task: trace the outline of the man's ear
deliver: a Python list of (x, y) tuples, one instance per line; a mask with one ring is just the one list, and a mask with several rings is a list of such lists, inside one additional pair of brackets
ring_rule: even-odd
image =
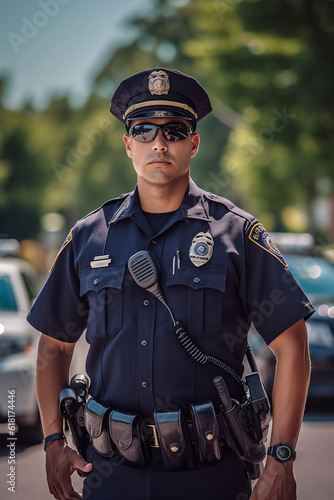
[(200, 138), (199, 134), (197, 133), (196, 133), (192, 135), (192, 145), (191, 158), (193, 158), (197, 153), (199, 148)]
[(131, 158), (132, 158), (131, 142), (131, 138), (130, 136), (125, 134), (123, 137), (123, 139), (125, 146), (127, 155)]

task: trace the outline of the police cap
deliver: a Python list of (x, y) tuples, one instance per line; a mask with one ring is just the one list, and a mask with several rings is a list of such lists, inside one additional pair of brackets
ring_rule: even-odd
[(111, 105), (110, 109), (111, 113), (128, 127), (131, 120), (159, 118), (181, 118), (191, 120), (194, 130), (198, 121), (211, 112), (212, 109), (208, 95), (202, 86), (198, 83), (196, 79), (186, 74), (176, 70), (167, 68), (152, 68), (135, 74), (122, 81), (116, 90), (111, 100)]

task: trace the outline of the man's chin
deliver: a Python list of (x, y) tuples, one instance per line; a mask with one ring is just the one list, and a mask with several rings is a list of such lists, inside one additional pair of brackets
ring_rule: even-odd
[(176, 176), (171, 173), (173, 172), (169, 172), (165, 170), (159, 170), (154, 172), (149, 175), (144, 177), (144, 180), (148, 183), (157, 186), (159, 185), (164, 186), (171, 184), (179, 183), (183, 176)]

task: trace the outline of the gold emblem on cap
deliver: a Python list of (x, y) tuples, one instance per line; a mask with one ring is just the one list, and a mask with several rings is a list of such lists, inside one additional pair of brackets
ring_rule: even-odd
[(191, 246), (189, 252), (189, 256), (191, 261), (196, 267), (200, 267), (209, 261), (213, 253), (214, 240), (211, 234), (207, 232), (207, 233), (200, 232), (193, 238)]
[(148, 84), (149, 90), (152, 95), (161, 95), (168, 94), (170, 88), (170, 84), (168, 75), (165, 71), (161, 70), (155, 70), (149, 75), (148, 80)]

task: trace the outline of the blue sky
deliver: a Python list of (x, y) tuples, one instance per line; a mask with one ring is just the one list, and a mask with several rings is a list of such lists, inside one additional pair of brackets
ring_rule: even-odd
[(113, 49), (134, 37), (136, 33), (127, 26), (126, 21), (140, 14), (152, 11), (153, 0), (128, 0), (124, 2), (117, 0), (0, 0), (0, 75), (9, 74), (10, 84), (5, 97), (5, 105), (15, 108), (19, 108), (26, 99), (30, 99), (36, 107), (42, 107), (47, 104), (52, 95), (66, 93), (74, 104), (82, 103), (89, 93), (90, 85), (95, 73), (101, 68)]

